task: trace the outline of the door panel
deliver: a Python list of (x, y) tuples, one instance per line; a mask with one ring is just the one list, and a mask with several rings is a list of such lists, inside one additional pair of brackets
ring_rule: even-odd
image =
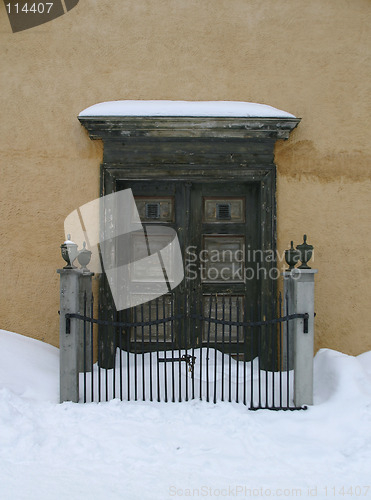
[[(160, 226), (174, 228), (177, 232), (181, 247), (183, 246), (182, 233), (179, 229), (184, 226), (183, 194), (183, 188), (180, 183), (161, 181), (120, 181), (116, 184), (118, 190), (131, 188), (133, 193), (141, 221), (146, 233), (151, 234), (150, 240), (142, 236), (133, 234), (132, 241), (135, 255), (141, 256), (143, 252), (154, 254), (159, 249), (164, 247), (163, 240), (168, 238), (165, 230), (162, 238)], [(162, 349), (173, 348), (182, 336), (182, 332), (171, 332), (166, 324), (159, 324), (155, 331), (147, 326), (132, 328), (124, 336), (129, 335), (129, 339), (123, 338), (123, 345), (128, 346), (130, 350), (138, 352), (142, 351), (155, 350), (160, 342)], [(118, 321), (137, 322), (147, 322), (156, 319), (160, 320), (172, 315), (170, 295), (165, 295), (164, 299), (160, 301), (160, 306), (153, 300), (135, 308), (117, 312)], [(145, 267), (146, 275), (151, 287), (156, 286), (156, 280), (162, 281), (163, 273), (159, 273), (155, 267), (149, 269)], [(141, 261), (137, 259), (133, 265), (133, 282), (132, 289), (135, 290), (136, 271), (142, 282), (144, 274)], [(169, 282), (173, 281), (173, 276), (177, 270), (168, 265), (166, 269), (166, 275)], [(179, 285), (174, 291), (178, 304), (182, 303)], [(156, 235), (150, 233), (152, 225), (156, 225)]]
[(238, 235), (215, 234), (211, 235), (202, 235), (202, 253), (205, 257), (205, 261), (202, 266), (201, 277), (202, 282), (214, 282), (226, 284), (228, 282), (244, 282), (244, 271), (245, 239), (244, 235)]
[[(245, 312), (247, 317), (252, 309), (256, 310), (257, 299), (259, 290), (255, 272), (255, 263), (249, 259), (253, 249), (259, 248), (259, 213), (258, 209), (259, 192), (258, 185), (253, 183), (216, 182), (211, 183), (197, 183), (192, 187), (191, 202), (190, 230), (192, 250), (198, 257), (197, 266), (200, 273), (193, 273), (188, 292), (197, 303), (202, 302), (205, 313), (221, 319), (224, 314), (230, 316), (232, 321), (241, 321)], [(215, 324), (203, 325), (200, 341), (204, 345), (210, 341), (223, 344), (228, 339), (229, 351), (241, 355), (239, 344), (244, 335), (242, 327), (232, 326), (225, 331)], [(251, 357), (252, 350), (248, 340), (245, 344), (245, 358)], [(211, 298), (211, 294), (218, 296), (215, 302)], [(192, 257), (193, 271), (196, 258)]]

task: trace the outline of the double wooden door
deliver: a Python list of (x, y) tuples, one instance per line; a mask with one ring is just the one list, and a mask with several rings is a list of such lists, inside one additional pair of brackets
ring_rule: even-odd
[[(175, 299), (175, 309), (180, 310), (185, 317), (180, 326), (173, 333), (179, 347), (186, 347), (192, 341), (199, 345), (203, 344), (209, 336), (222, 343), (222, 333), (215, 332), (215, 325), (197, 327), (195, 336), (194, 322), (187, 314), (191, 304), (199, 305), (204, 312), (213, 310), (213, 314), (220, 318), (228, 309), (231, 321), (237, 321), (238, 311), (249, 311), (255, 308), (259, 291), (259, 283), (257, 273), (256, 251), (260, 246), (259, 193), (258, 183), (222, 181), (216, 182), (160, 181), (130, 181), (118, 182), (118, 189), (131, 189), (133, 193), (141, 221), (144, 227), (152, 226), (173, 228), (177, 233), (183, 258), (184, 272), (184, 281), (170, 294), (162, 298), (160, 316), (172, 315)], [(154, 334), (148, 329), (141, 332), (141, 345), (151, 351), (154, 347)], [(143, 307), (145, 321), (159, 313), (155, 300)], [(138, 312), (127, 310), (119, 313), (119, 320), (133, 321), (134, 315), (138, 316)], [(161, 343), (166, 341), (166, 332), (163, 326), (155, 332)], [(238, 334), (236, 327), (230, 328), (229, 340), (235, 341)], [(131, 344), (136, 340), (131, 333)]]

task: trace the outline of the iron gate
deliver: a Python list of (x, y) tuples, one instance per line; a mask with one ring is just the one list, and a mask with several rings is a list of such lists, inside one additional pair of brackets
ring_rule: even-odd
[[(69, 332), (71, 321), (78, 321), (82, 338), (80, 385), (80, 400), (84, 402), (106, 401), (117, 397), (121, 400), (180, 401), (198, 398), (216, 403), (218, 401), (241, 402), (251, 409), (291, 410), (300, 409), (292, 403), (294, 373), (290, 364), (292, 341), (290, 333), (290, 322), (302, 317), (305, 334), (308, 327), (308, 314), (288, 314), (289, 306), (287, 296), (284, 305), (281, 297), (263, 310), (260, 306), (248, 308), (240, 297), (231, 295), (207, 295), (201, 303), (180, 303), (172, 293), (155, 300), (129, 310), (129, 321), (111, 321), (94, 317), (93, 296), (89, 304), (85, 294), (83, 314), (66, 314), (66, 333)], [(100, 363), (105, 328), (116, 328), (116, 354), (113, 368), (103, 368)], [(187, 319), (191, 328), (183, 328)], [(97, 325), (100, 326), (98, 343)]]

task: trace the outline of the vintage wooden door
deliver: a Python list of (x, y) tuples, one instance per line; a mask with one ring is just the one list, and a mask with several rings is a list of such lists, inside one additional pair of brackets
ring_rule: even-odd
[[(193, 251), (204, 275), (199, 270), (193, 279), (189, 269), (183, 283), (175, 289), (178, 304), (182, 299), (197, 300), (206, 306), (212, 293), (228, 295), (234, 301), (244, 301), (244, 307), (253, 306), (259, 296), (262, 311), (275, 295), (275, 280), (251, 278), (259, 263), (249, 257), (254, 250), (276, 253), (276, 221), (275, 196), (276, 168), (274, 162), (274, 147), (277, 139), (286, 139), (301, 119), (286, 116), (278, 117), (223, 116), (217, 117), (191, 116), (80, 116), (79, 120), (89, 132), (91, 139), (103, 139), (104, 148), (101, 166), (101, 196), (109, 195), (120, 189), (131, 187), (144, 213), (144, 223), (169, 225), (176, 229), (182, 248), (185, 266)], [(115, 312), (104, 272), (99, 281), (99, 317), (114, 320)], [(116, 347), (114, 332), (105, 331), (99, 336), (104, 354), (100, 361), (102, 366), (113, 366)], [(225, 257), (222, 262), (201, 262), (200, 256), (218, 252)], [(274, 259), (261, 263), (263, 270), (269, 271), (275, 267)], [(246, 274), (243, 279), (232, 269), (233, 265)], [(243, 262), (237, 262), (244, 246), (245, 253)], [(189, 323), (185, 322), (183, 328), (185, 334), (189, 333)], [(181, 342), (186, 341), (183, 332), (177, 332)], [(196, 335), (201, 342), (203, 333), (199, 331)], [(108, 223), (102, 216), (101, 227)]]

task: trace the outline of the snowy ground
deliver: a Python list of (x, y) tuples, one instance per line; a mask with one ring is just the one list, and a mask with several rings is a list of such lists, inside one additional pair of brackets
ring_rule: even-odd
[(298, 498), (371, 498), (371, 351), (355, 358), (330, 350), (321, 350), (315, 357), (315, 405), (306, 411), (291, 412), (249, 411), (240, 403), (209, 403), (194, 401), (179, 403), (124, 403), (117, 400), (99, 404), (58, 404), (58, 350), (46, 344), (11, 333), (0, 331), (0, 499), (52, 500), (57, 499), (98, 499), (161, 500), (169, 498), (262, 498), (269, 497)]

